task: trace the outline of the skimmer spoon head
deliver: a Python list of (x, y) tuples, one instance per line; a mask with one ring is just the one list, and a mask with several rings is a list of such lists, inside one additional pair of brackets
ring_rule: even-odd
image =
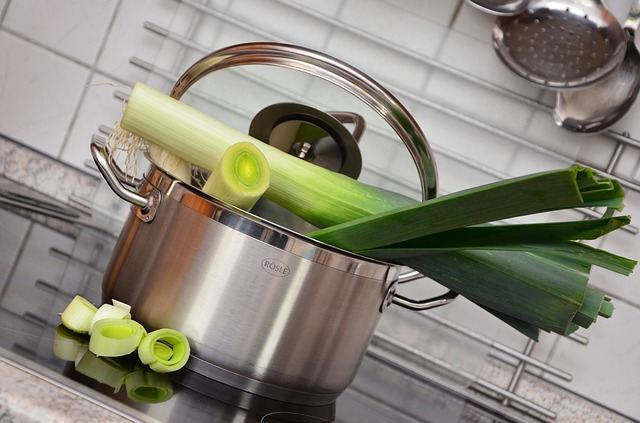
[(592, 84), (610, 74), (623, 60), (626, 48), (626, 41), (624, 31), (613, 15), (609, 13), (602, 3), (594, 0), (560, 1), (539, 0), (530, 2), (526, 10), (517, 16), (499, 17), (493, 31), (493, 41), (495, 50), (502, 61), (514, 72), (529, 81), (548, 88), (561, 89), (575, 88)]

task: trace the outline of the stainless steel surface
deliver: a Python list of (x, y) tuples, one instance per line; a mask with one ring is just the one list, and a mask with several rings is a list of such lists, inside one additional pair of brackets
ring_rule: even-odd
[[(206, 75), (219, 70), (249, 65), (269, 65), (301, 71), (325, 80), (339, 87), (358, 98), (381, 116), (398, 135), (408, 150), (418, 170), (423, 199), (436, 197), (437, 185), (437, 171), (432, 152), (424, 134), (413, 117), (395, 96), (373, 79), (347, 64), (332, 57), (310, 49), (288, 44), (263, 42), (242, 44), (221, 49), (206, 56), (188, 68), (177, 80), (171, 91), (171, 96), (178, 99), (194, 84)], [(415, 302), (423, 310), (444, 305), (452, 301), (458, 295), (450, 290), (447, 295)]]
[(529, 0), (467, 0), (468, 3), (482, 11), (491, 14), (501, 16), (511, 16), (520, 13), (527, 7)]
[(300, 401), (315, 404), (330, 402), (351, 382), (381, 314), (379, 310), (387, 288), (397, 278), (396, 269), (387, 264), (364, 259), (329, 248), (243, 212), (229, 208), (153, 168), (140, 191), (159, 189), (164, 197), (152, 223), (144, 223), (135, 216), (129, 216), (104, 279), (104, 295), (131, 304), (136, 313), (134, 317), (149, 328), (170, 327), (183, 331), (190, 339), (196, 356), (241, 376), (234, 386), (260, 394), (275, 397), (269, 385), (300, 392)]
[(602, 131), (617, 122), (629, 109), (636, 99), (640, 90), (640, 54), (635, 44), (635, 35), (640, 24), (640, 1), (635, 1), (624, 24), (624, 28), (627, 33), (627, 44), (625, 57), (621, 65), (615, 69), (611, 75), (593, 85), (579, 90), (559, 91), (556, 96), (556, 103), (553, 113), (554, 121), (560, 126), (573, 132), (586, 133), (593, 133)]
[[(570, 155), (570, 149), (542, 146), (534, 141), (533, 136), (511, 130), (505, 130), (494, 122), (490, 123), (471, 118), (473, 122), (468, 122), (469, 113), (462, 113), (453, 105), (445, 104), (441, 101), (422, 96), (415, 96), (422, 100), (417, 103), (440, 111), (461, 121), (494, 133), (498, 139), (507, 139), (532, 150), (541, 153), (541, 158), (554, 157), (571, 164), (575, 158)], [(498, 94), (508, 96), (543, 111), (550, 112), (551, 108), (543, 104), (515, 93), (507, 94), (499, 87), (493, 87), (485, 82), (467, 78), (468, 75), (459, 75), (460, 71), (454, 69), (450, 72), (449, 66), (438, 63), (434, 64), (428, 63), (431, 59), (422, 53), (417, 53), (408, 48), (396, 49), (393, 43), (354, 27), (345, 26), (341, 31), (346, 31), (362, 40), (379, 42), (381, 48), (388, 48), (401, 53), (403, 59), (415, 58), (419, 61), (451, 74), (472, 82), (480, 86), (490, 88)], [(473, 168), (493, 177), (502, 179), (513, 176), (510, 170), (499, 170), (486, 163), (475, 162), (471, 156), (450, 150), (443, 144), (432, 146), (436, 154), (441, 154), (467, 167)], [(231, 104), (212, 93), (206, 93), (196, 88), (192, 92), (197, 99), (211, 105), (215, 109), (221, 109), (223, 113), (228, 111), (242, 118), (251, 118), (251, 113), (246, 110), (238, 103)], [(179, 33), (168, 30), (156, 28), (158, 33), (162, 33), (167, 39), (175, 41), (177, 45), (196, 52), (205, 52), (207, 47), (193, 40), (182, 37)], [(261, 87), (270, 88), (280, 93), (292, 94), (291, 99), (295, 101), (297, 93), (291, 88), (282, 90), (280, 84), (267, 81), (261, 81), (252, 74), (241, 72), (234, 74), (240, 76), (257, 84)], [(616, 131), (608, 130), (607, 135), (620, 143), (614, 150), (618, 152), (625, 146), (638, 147), (638, 142), (627, 134)], [(144, 63), (136, 58), (131, 61), (142, 66), (153, 74), (168, 80), (175, 80), (175, 76), (163, 67)], [(609, 173), (626, 175), (624, 167), (618, 166), (618, 160), (621, 155), (615, 152), (611, 157), (608, 153), (606, 159), (610, 162), (600, 168)], [(294, 2), (277, 1), (289, 7), (289, 3), (294, 3), (291, 7), (310, 16), (317, 17), (321, 14), (313, 9), (307, 12), (305, 8), (297, 8)], [(212, 21), (219, 19), (227, 23), (226, 15), (234, 15), (233, 11), (228, 11), (220, 9)], [(368, 129), (376, 134), (391, 139), (389, 132), (371, 125)], [(385, 175), (383, 171), (365, 163), (365, 168), (370, 172), (377, 175)], [(317, 107), (325, 109), (327, 104), (318, 104), (316, 98), (304, 98), (305, 102), (310, 101)], [(528, 365), (525, 370), (536, 377), (540, 374), (539, 370)], [(599, 213), (594, 210), (583, 210), (584, 215), (590, 217), (598, 217)], [(491, 353), (500, 354), (502, 360), (508, 360), (499, 350), (494, 348)], [(322, 19), (332, 23), (338, 18), (332, 17), (328, 18), (323, 15)], [(630, 233), (637, 234), (637, 227), (626, 228)], [(267, 34), (270, 38), (276, 32), (271, 29), (267, 29)], [(395, 91), (395, 87), (389, 87), (403, 98), (404, 92)], [(561, 370), (557, 370), (571, 380), (571, 376)], [(147, 29), (151, 29), (155, 26), (146, 24)], [(247, 31), (252, 31), (249, 25), (245, 25)], [(409, 184), (401, 186), (410, 188)], [(210, 5), (212, 10), (216, 6)], [(555, 406), (551, 408), (560, 408)]]
[(499, 17), (493, 31), (493, 41), (496, 52), (505, 65), (521, 77), (531, 82), (548, 88), (563, 89), (580, 87), (592, 84), (614, 71), (624, 58), (626, 45), (624, 32), (621, 26), (600, 0), (560, 1), (535, 0), (530, 2), (526, 10), (517, 16)]
[(439, 306), (445, 305), (451, 302), (458, 294), (451, 291), (449, 291), (441, 295), (425, 300), (416, 300), (397, 294), (393, 295), (392, 299), (392, 303), (401, 306), (410, 310), (421, 311), (427, 310)]

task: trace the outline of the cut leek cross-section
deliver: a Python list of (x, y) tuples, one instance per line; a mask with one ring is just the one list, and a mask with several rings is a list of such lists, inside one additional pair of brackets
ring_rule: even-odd
[(224, 201), (244, 210), (250, 210), (265, 192), (269, 186), (270, 176), (269, 165), (264, 155), (254, 144), (247, 142), (240, 142), (230, 147), (224, 152), (220, 161), (208, 179), (203, 188), (204, 192), (214, 197)]

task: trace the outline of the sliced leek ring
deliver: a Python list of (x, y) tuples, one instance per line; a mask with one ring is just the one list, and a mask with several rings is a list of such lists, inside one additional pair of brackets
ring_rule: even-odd
[(128, 374), (125, 379), (126, 392), (128, 397), (134, 401), (148, 403), (157, 403), (166, 401), (172, 397), (173, 393), (172, 383), (167, 375), (157, 373), (141, 368)]
[(131, 315), (129, 314), (130, 308), (126, 304), (124, 305), (128, 307), (117, 306), (108, 304), (104, 304), (99, 307), (97, 311), (94, 315), (90, 325), (88, 333), (91, 335), (94, 327), (97, 322), (104, 319), (130, 319)]
[(103, 319), (96, 322), (91, 335), (89, 346), (89, 350), (98, 356), (115, 357), (126, 355), (135, 351), (146, 332), (143, 326), (134, 320), (126, 319)]
[(61, 316), (61, 323), (67, 328), (78, 333), (87, 333), (90, 328), (92, 320), (97, 311), (96, 307), (83, 297), (76, 295), (70, 303), (66, 307)]
[(112, 303), (114, 307), (119, 308), (125, 310), (126, 313), (130, 313), (131, 309), (131, 307), (129, 304), (113, 299), (112, 298)]
[[(175, 330), (166, 328), (154, 331), (150, 333), (142, 339), (138, 348), (138, 354), (142, 363), (149, 365), (152, 370), (160, 373), (164, 373), (176, 371), (182, 368), (186, 363), (190, 354), (190, 345), (185, 335)], [(172, 352), (169, 354), (168, 349)]]

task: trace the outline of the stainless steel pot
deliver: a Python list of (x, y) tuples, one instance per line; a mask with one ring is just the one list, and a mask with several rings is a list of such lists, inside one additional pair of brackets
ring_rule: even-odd
[[(148, 328), (169, 327), (184, 331), (192, 344), (194, 353), (187, 366), (201, 374), (249, 392), (291, 402), (314, 405), (329, 404), (349, 385), (358, 368), (383, 310), (392, 303), (415, 309), (427, 309), (448, 303), (456, 295), (451, 292), (429, 300), (417, 301), (396, 295), (396, 283), (417, 278), (415, 272), (399, 277), (397, 267), (335, 249), (216, 200), (151, 165), (136, 193), (126, 189), (118, 178), (118, 169), (109, 163), (103, 148), (94, 143), (91, 151), (102, 174), (117, 194), (134, 205), (116, 246), (104, 280), (104, 297), (130, 303), (135, 317)], [(224, 48), (202, 59), (187, 70), (175, 85), (171, 95), (177, 99), (197, 80), (215, 70), (248, 64), (266, 64), (300, 70), (324, 79), (355, 95), (379, 113), (403, 140), (417, 165), (425, 199), (434, 196), (436, 189), (436, 170), (426, 139), (415, 121), (395, 97), (369, 77), (338, 60), (314, 51), (291, 45), (267, 43), (251, 43)]]

